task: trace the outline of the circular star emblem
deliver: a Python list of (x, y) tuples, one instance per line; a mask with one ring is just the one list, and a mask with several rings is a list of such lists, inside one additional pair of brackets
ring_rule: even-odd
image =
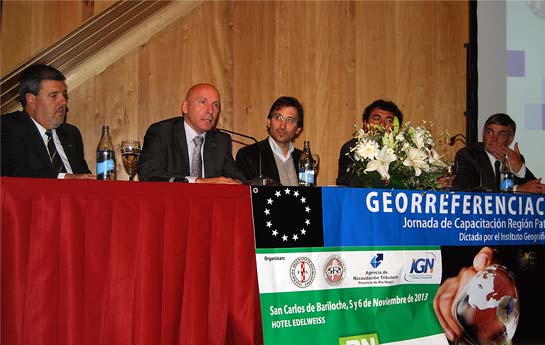
[[(312, 208), (307, 201), (309, 197), (304, 195), (305, 193), (304, 189), (298, 189), (287, 187), (282, 187), (271, 193), (269, 197), (266, 197), (262, 212), (263, 216), (263, 224), (259, 227), (265, 230), (274, 238), (280, 240), (281, 243), (292, 246), (309, 236), (309, 232), (312, 225)], [(255, 193), (259, 192), (257, 188), (253, 192)]]

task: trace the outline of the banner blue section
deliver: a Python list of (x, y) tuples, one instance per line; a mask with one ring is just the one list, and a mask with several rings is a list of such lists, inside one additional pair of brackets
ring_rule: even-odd
[(396, 190), (329, 187), (322, 187), (324, 246), (384, 246), (444, 245), (459, 246), (496, 245), (545, 245), (545, 196), (525, 194), (476, 193)]

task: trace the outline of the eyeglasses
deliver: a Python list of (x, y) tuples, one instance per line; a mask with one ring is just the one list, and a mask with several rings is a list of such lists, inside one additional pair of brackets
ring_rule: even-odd
[(282, 114), (275, 114), (271, 117), (276, 121), (280, 122), (284, 122), (284, 121), (288, 124), (293, 124), (297, 123), (297, 119), (292, 117), (289, 117), (285, 118)]

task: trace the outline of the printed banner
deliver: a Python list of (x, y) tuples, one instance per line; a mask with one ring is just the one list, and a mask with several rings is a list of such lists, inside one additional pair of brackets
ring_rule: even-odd
[[(360, 245), (452, 245), (456, 246), (479, 245), (512, 245), (545, 244), (545, 197), (541, 195), (517, 194), (445, 192), (397, 190), (383, 190), (328, 187), (322, 188), (324, 211), (324, 243), (329, 246)], [(355, 231), (355, 229), (366, 229), (366, 231)]]
[(252, 197), (256, 243), (256, 254), (265, 344), (370, 344), (449, 344), (433, 305), (437, 293), (445, 280), (451, 281), (468, 266), (483, 247), (491, 246), (507, 267), (496, 265), (476, 274), (464, 290), (467, 299), (457, 300), (455, 315), (467, 342), (477, 344), (493, 344), (520, 339), (527, 342), (545, 343), (535, 312), (543, 308), (542, 287), (529, 283), (545, 273), (544, 253), (545, 235), (545, 197), (532, 195), (452, 193), (341, 188), (337, 187), (312, 188), (298, 187), (252, 187)]

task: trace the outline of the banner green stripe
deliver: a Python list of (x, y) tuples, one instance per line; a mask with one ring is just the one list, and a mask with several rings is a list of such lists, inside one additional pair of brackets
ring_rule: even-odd
[(273, 344), (339, 344), (339, 337), (377, 333), (380, 343), (399, 341), (442, 333), (442, 330), (436, 319), (433, 309), (433, 299), (438, 286), (425, 284), (426, 285), (402, 285), (369, 289), (355, 288), (323, 291), (307, 291), (288, 293), (275, 293), (261, 294), (263, 325), (265, 339)]

